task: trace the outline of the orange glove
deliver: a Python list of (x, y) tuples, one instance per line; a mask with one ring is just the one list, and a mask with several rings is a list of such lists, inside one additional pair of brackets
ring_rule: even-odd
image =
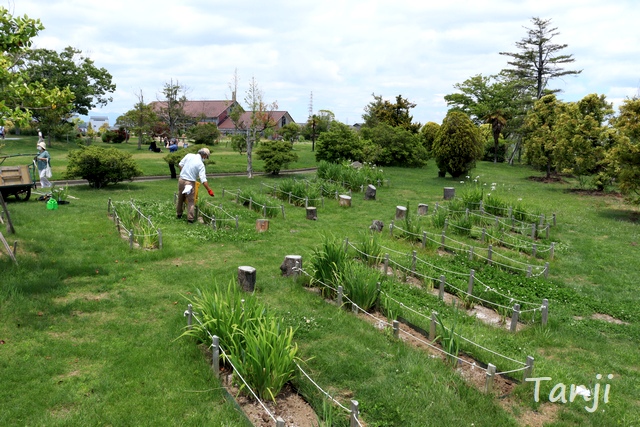
[(214, 193), (212, 189), (210, 189), (209, 188), (208, 193), (212, 198), (214, 195)]

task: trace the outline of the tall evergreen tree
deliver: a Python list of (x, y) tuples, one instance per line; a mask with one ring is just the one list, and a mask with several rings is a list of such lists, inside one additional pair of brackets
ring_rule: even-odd
[(556, 78), (568, 75), (578, 75), (583, 70), (565, 70), (562, 65), (574, 62), (573, 54), (560, 54), (569, 45), (565, 44), (556, 44), (552, 42), (553, 38), (558, 35), (557, 28), (551, 28), (551, 19), (544, 20), (534, 16), (531, 20), (534, 28), (526, 28), (527, 36), (515, 44), (520, 52), (500, 52), (501, 55), (506, 55), (513, 59), (507, 63), (513, 68), (508, 68), (502, 71), (516, 80), (521, 81), (533, 90), (538, 100), (546, 94), (559, 92), (559, 90), (548, 90), (547, 86), (550, 80)]

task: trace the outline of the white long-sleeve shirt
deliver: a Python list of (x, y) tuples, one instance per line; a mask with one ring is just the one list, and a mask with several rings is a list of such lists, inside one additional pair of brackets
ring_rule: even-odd
[(189, 181), (195, 181), (198, 177), (201, 183), (207, 182), (206, 169), (201, 156), (198, 154), (193, 153), (189, 153), (178, 163), (181, 169), (180, 178)]

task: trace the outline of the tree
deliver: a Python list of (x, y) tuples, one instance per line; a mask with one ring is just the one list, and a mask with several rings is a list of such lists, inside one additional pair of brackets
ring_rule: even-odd
[(508, 120), (517, 114), (519, 99), (518, 86), (515, 81), (502, 78), (498, 76), (488, 76), (477, 75), (453, 86), (461, 92), (447, 95), (444, 97), (449, 107), (466, 113), (479, 125), (483, 123), (490, 124), (494, 143), (494, 164), (498, 159), (500, 137), (507, 125)]
[(335, 116), (333, 112), (329, 110), (319, 110), (317, 113), (310, 116), (307, 122), (301, 131), (302, 135), (307, 139), (312, 141), (312, 151), (315, 151), (315, 142), (320, 134), (329, 130), (331, 123), (335, 120)]
[(141, 90), (140, 93), (135, 95), (138, 97), (138, 102), (135, 104), (133, 109), (118, 117), (116, 121), (116, 126), (124, 127), (127, 130), (131, 130), (138, 138), (138, 149), (141, 149), (144, 137), (146, 133), (150, 133), (154, 124), (158, 122), (159, 118), (153, 109), (151, 105), (145, 104), (143, 92)]
[(187, 100), (186, 93), (187, 90), (185, 86), (179, 84), (179, 82), (173, 83), (173, 79), (169, 83), (165, 83), (162, 93), (164, 98), (155, 110), (159, 118), (168, 125), (169, 131), (169, 136), (173, 137), (177, 135), (182, 131), (195, 124), (195, 119), (185, 112), (184, 105)]
[(0, 6), (0, 125), (4, 125), (9, 121), (19, 126), (25, 125), (30, 122), (35, 111), (62, 109), (72, 101), (73, 95), (68, 87), (45, 87), (42, 82), (32, 81), (26, 73), (17, 66), (22, 55), (26, 53), (32, 44), (32, 40), (44, 28), (40, 20), (34, 20), (25, 15), (21, 17), (13, 17), (6, 8)]
[(220, 136), (220, 131), (215, 123), (207, 123), (194, 126), (189, 129), (188, 134), (189, 138), (193, 139), (195, 144), (214, 145)]
[(115, 148), (103, 148), (94, 146), (90, 146), (75, 150), (70, 151), (68, 155), (68, 164), (65, 176), (68, 179), (81, 178), (86, 179), (89, 183), (90, 187), (98, 189), (110, 184), (114, 184), (126, 180), (131, 181), (134, 177), (142, 175), (142, 171), (138, 166), (130, 153), (124, 152)]
[(254, 77), (252, 77), (249, 88), (246, 93), (245, 99), (250, 115), (249, 123), (246, 124), (247, 134), (247, 172), (248, 178), (253, 178), (252, 157), (253, 147), (255, 143), (259, 141), (261, 133), (270, 128), (274, 128), (276, 123), (272, 116), (273, 111), (277, 110), (277, 101), (269, 104), (265, 103), (264, 99), (264, 95), (262, 91), (259, 87)]
[(608, 153), (607, 158), (610, 175), (615, 176), (621, 191), (626, 195), (628, 200), (635, 204), (640, 204), (640, 98), (636, 97), (629, 99), (625, 99), (619, 109), (619, 115), (612, 121), (617, 132), (616, 137), (616, 142)]
[(542, 97), (534, 103), (533, 109), (527, 116), (525, 120), (525, 139), (524, 143), (525, 153), (525, 157), (528, 163), (546, 170), (546, 177), (550, 178), (552, 170), (556, 169), (556, 147), (558, 140), (558, 132), (556, 132), (556, 124), (560, 115), (565, 110), (565, 105), (560, 101), (558, 101), (555, 95), (551, 94)]
[(427, 152), (428, 158), (433, 157), (432, 150), (433, 146), (437, 133), (437, 132), (440, 127), (439, 123), (432, 122), (428, 122), (420, 129), (420, 134), (422, 141), (423, 146)]
[(467, 115), (459, 111), (449, 111), (438, 131), (435, 138), (432, 151), (439, 169), (439, 176), (443, 176), (448, 173), (455, 178), (467, 173), (475, 166), (475, 162), (482, 157), (483, 151), (483, 143), (479, 133), (478, 129)]
[(418, 133), (421, 126), (420, 123), (412, 123), (413, 118), (410, 114), (410, 110), (417, 105), (412, 103), (407, 99), (405, 99), (400, 95), (396, 96), (395, 103), (392, 103), (387, 100), (383, 100), (382, 97), (373, 93), (374, 100), (364, 108), (365, 112), (362, 117), (365, 122), (365, 126), (370, 127), (374, 127), (380, 123), (385, 123), (393, 127), (401, 127), (406, 129), (413, 133)]
[(362, 138), (370, 143), (365, 143), (365, 160), (383, 166), (397, 166), (420, 167), (426, 164), (428, 156), (427, 152), (423, 145), (419, 134), (415, 134), (402, 127), (393, 127), (387, 123), (381, 122), (372, 128), (364, 127), (360, 130)]
[(357, 134), (350, 126), (336, 121), (334, 122), (329, 130), (323, 133), (318, 137), (317, 146), (315, 157), (318, 162), (323, 160), (334, 163), (346, 160), (357, 161), (364, 161), (364, 151), (363, 153), (364, 144)]
[(299, 138), (301, 130), (300, 125), (293, 123), (288, 123), (280, 129), (280, 133), (283, 139), (284, 140), (289, 142), (293, 144)]
[(257, 157), (265, 162), (264, 167), (265, 171), (277, 176), (281, 169), (298, 160), (298, 155), (293, 150), (292, 144), (286, 141), (270, 140), (261, 143), (256, 152)]
[(614, 112), (612, 104), (607, 102), (604, 95), (591, 94), (576, 103), (567, 104), (558, 118), (555, 130), (557, 141), (554, 154), (558, 168), (563, 172), (578, 176), (582, 186), (585, 182), (583, 178), (589, 175), (596, 175), (592, 182), (598, 190), (603, 190), (606, 181), (601, 174), (605, 168), (604, 160), (611, 140), (608, 134), (609, 128), (608, 124)]
[(548, 83), (552, 79), (569, 75), (578, 75), (583, 70), (566, 70), (560, 66), (574, 62), (573, 55), (559, 54), (569, 45), (552, 43), (552, 39), (559, 34), (556, 28), (550, 28), (551, 19), (544, 20), (533, 16), (532, 21), (534, 28), (526, 28), (527, 36), (515, 44), (519, 51), (514, 53), (506, 52), (500, 52), (501, 55), (506, 55), (513, 59), (507, 63), (513, 67), (502, 70), (514, 79), (523, 83), (532, 89), (537, 100), (547, 93), (556, 93), (560, 90), (546, 90)]

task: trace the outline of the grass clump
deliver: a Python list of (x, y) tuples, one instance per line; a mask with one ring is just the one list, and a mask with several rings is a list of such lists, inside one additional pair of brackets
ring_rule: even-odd
[[(235, 367), (234, 375), (243, 377), (248, 385), (259, 397), (273, 400), (287, 382), (295, 377), (298, 347), (293, 341), (295, 329), (283, 326), (282, 320), (269, 315), (266, 309), (255, 297), (243, 293), (232, 279), (226, 287), (218, 286), (215, 282), (212, 288), (204, 291), (197, 289), (195, 297), (188, 299), (200, 321), (195, 324), (193, 328), (184, 332), (182, 336), (194, 336), (202, 342), (208, 343), (212, 335), (218, 335), (224, 354), (224, 358)], [(245, 382), (239, 382), (239, 389), (248, 393)]]

